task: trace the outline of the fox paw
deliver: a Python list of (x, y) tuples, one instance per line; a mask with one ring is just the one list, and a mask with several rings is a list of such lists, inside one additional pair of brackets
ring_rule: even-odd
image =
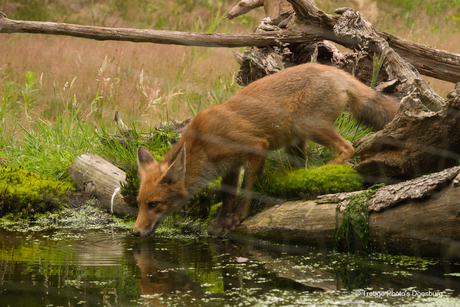
[(225, 229), (229, 231), (229, 232), (234, 231), (237, 227), (242, 221), (243, 219), (240, 214), (235, 213), (233, 214), (232, 214), (228, 217), (227, 218), (225, 222)]
[(235, 214), (228, 214), (226, 218), (223, 220), (224, 221), (215, 219), (211, 221), (210, 225), (208, 227), (208, 234), (216, 236), (221, 236), (226, 234), (226, 233), (234, 231), (239, 224), (240, 224), (243, 219), (240, 214), (233, 213)]
[(221, 221), (216, 218), (217, 219), (213, 219), (208, 227), (208, 234), (214, 236), (220, 236), (224, 234), (224, 222)]

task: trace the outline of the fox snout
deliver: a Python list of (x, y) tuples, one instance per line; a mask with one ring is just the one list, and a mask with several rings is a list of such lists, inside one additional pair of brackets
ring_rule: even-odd
[(150, 235), (154, 233), (154, 229), (153, 231), (142, 231), (135, 228), (133, 230), (133, 236), (141, 238), (145, 238), (150, 236)]
[(139, 228), (135, 226), (133, 230), (133, 235), (140, 238), (145, 238), (149, 236), (154, 233), (159, 224), (160, 223), (152, 223), (149, 227), (139, 230)]
[(141, 232), (139, 230), (135, 229), (133, 229), (133, 235), (137, 237), (140, 237), (141, 236)]

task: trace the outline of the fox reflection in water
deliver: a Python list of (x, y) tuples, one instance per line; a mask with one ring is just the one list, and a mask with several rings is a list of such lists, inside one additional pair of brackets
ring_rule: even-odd
[[(182, 295), (188, 293), (187, 297), (191, 300), (201, 297), (202, 293), (199, 283), (192, 281), (190, 277), (183, 272), (183, 268), (178, 267), (174, 264), (169, 262), (156, 259), (157, 254), (151, 251), (134, 254), (135, 259), (140, 270), (140, 274), (139, 285), (140, 285), (144, 303), (155, 306), (164, 306), (164, 302), (161, 302), (160, 297), (174, 293), (178, 293), (178, 290)], [(182, 300), (188, 300), (184, 296)]]
[[(134, 253), (134, 257), (140, 270), (140, 276), (139, 283), (141, 290), (144, 303), (153, 306), (163, 306), (165, 303), (164, 298), (169, 295), (180, 295), (183, 303), (191, 302), (199, 299), (204, 296), (203, 289), (201, 283), (193, 281), (191, 277), (184, 272), (189, 269), (195, 271), (189, 275), (195, 275), (198, 279), (202, 279), (202, 275), (208, 275), (216, 272), (210, 268), (207, 270), (202, 267), (208, 266), (205, 259), (195, 259), (200, 255), (188, 255), (183, 258), (189, 258), (189, 260), (182, 261), (176, 258), (182, 258), (176, 253), (172, 252), (167, 248), (160, 250), (156, 249), (155, 245), (143, 244)], [(239, 278), (232, 277), (236, 273), (234, 268), (221, 268), (216, 275), (222, 276), (222, 285), (224, 291), (242, 287), (242, 284)], [(183, 262), (183, 266), (177, 263)], [(188, 268), (194, 265), (197, 267)]]
[(190, 248), (189, 244), (183, 245), (172, 243), (169, 239), (166, 246), (160, 242), (142, 242), (134, 251), (134, 257), (140, 270), (140, 277), (139, 282), (144, 303), (153, 306), (160, 306), (166, 304), (175, 298), (183, 304), (188, 306), (201, 299), (208, 299), (212, 297), (224, 299), (228, 293), (238, 289), (253, 289), (254, 293), (262, 294), (271, 289), (288, 289), (303, 292), (323, 292), (324, 288), (301, 284), (289, 278), (280, 276), (266, 269), (264, 262), (249, 260), (247, 264), (237, 263), (238, 255), (251, 255), (256, 257), (260, 253), (255, 251), (253, 247), (249, 246), (234, 245), (215, 238), (210, 238), (205, 246), (200, 245)]

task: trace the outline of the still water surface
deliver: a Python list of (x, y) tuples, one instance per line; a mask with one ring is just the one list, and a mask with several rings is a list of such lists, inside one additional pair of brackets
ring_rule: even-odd
[(460, 262), (432, 260), (398, 256), (373, 255), (369, 258), (361, 258), (342, 254), (322, 253), (305, 248), (276, 245), (258, 241), (232, 241), (193, 235), (160, 235), (144, 240), (136, 239), (127, 230), (87, 230), (63, 229), (54, 231), (21, 233), (0, 230), (0, 306), (7, 306), (214, 306), (370, 306), (407, 305), (460, 306)]

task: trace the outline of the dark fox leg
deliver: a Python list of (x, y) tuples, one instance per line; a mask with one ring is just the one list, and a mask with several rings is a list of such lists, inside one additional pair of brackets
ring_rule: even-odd
[(304, 168), (306, 165), (307, 154), (307, 150), (306, 145), (307, 141), (303, 140), (296, 145), (298, 146), (287, 146), (285, 147), (285, 151), (287, 155), (288, 161), (291, 166), (291, 167), (300, 168), (298, 167)]
[(237, 194), (239, 180), (241, 171), (240, 167), (232, 170), (224, 176), (222, 178), (221, 189), (222, 205), (217, 215), (211, 222), (208, 228), (208, 234), (213, 235), (219, 235), (221, 234), (226, 222), (226, 220), (231, 213), (233, 213), (234, 207), (235, 202)]
[(226, 224), (226, 229), (229, 231), (233, 231), (247, 216), (249, 212), (250, 205), (253, 197), (252, 192), (252, 188), (256, 177), (262, 173), (264, 166), (266, 155), (262, 155), (252, 154), (249, 158), (244, 166), (245, 170), (243, 182), (242, 187), (242, 198), (235, 210), (235, 212), (227, 219)]

